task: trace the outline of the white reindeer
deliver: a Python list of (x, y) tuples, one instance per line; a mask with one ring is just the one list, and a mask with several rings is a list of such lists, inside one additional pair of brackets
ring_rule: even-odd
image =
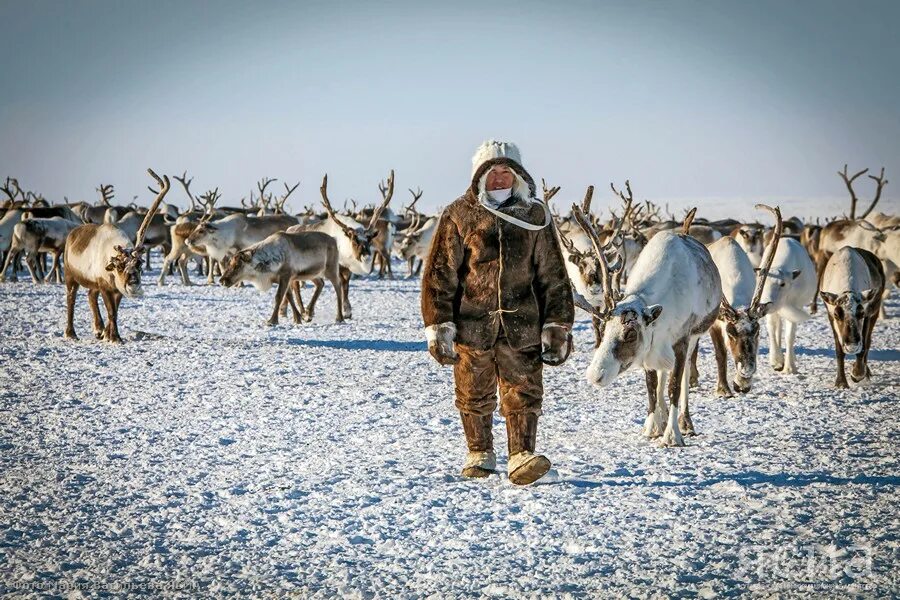
[[(811, 302), (816, 293), (817, 281), (815, 266), (800, 242), (792, 238), (782, 237), (776, 247), (761, 298), (762, 303), (771, 303), (767, 316), (767, 327), (769, 339), (769, 362), (776, 371), (782, 371), (786, 374), (797, 372), (794, 346), (797, 328), (799, 324), (809, 319), (809, 314), (804, 310)], [(783, 342), (786, 349), (786, 360), (782, 350)], [(768, 257), (764, 255), (763, 262), (767, 261)], [(772, 252), (770, 247), (767, 254)]]
[[(621, 258), (614, 267), (609, 265), (606, 252), (592, 226), (577, 206), (573, 204), (573, 213), (581, 226), (591, 238), (602, 267), (605, 294), (603, 307), (594, 307), (595, 316), (602, 321), (602, 339), (586, 372), (587, 380), (598, 387), (608, 387), (621, 373), (635, 365), (645, 369), (649, 403), (643, 434), (651, 438), (662, 436), (661, 446), (684, 446), (682, 434), (691, 435), (694, 431), (688, 407), (690, 369), (686, 366), (700, 335), (704, 334), (716, 318), (722, 293), (719, 275), (708, 250), (702, 243), (687, 234), (694, 211), (689, 214), (681, 233), (662, 231), (653, 236), (639, 256), (623, 294), (614, 285), (614, 273), (621, 268)], [(668, 386), (670, 409), (666, 408), (663, 394), (668, 376), (672, 378)], [(583, 307), (587, 304), (576, 298)]]

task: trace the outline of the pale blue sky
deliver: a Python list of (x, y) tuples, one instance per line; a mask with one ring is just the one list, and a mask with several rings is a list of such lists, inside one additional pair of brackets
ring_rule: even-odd
[(531, 174), (562, 186), (566, 197), (579, 197), (584, 186), (631, 179), (640, 196), (658, 200), (691, 198), (718, 215), (746, 202), (787, 197), (844, 198), (843, 184), (834, 172), (848, 160), (853, 168), (884, 166), (897, 183), (888, 186), (886, 206), (897, 209), (900, 185), (900, 2), (765, 1), (579, 2), (111, 2), (3, 1), (0, 5), (0, 77), (4, 84), (0, 104), (0, 175), (10, 174), (52, 199), (95, 199), (99, 182), (115, 183), (119, 199), (147, 198), (145, 167), (173, 174), (188, 169), (195, 177), (194, 191), (219, 185), (227, 203), (235, 203), (264, 175), (302, 182), (291, 206), (317, 202), (320, 178), (327, 169), (333, 200), (373, 201), (378, 179), (395, 167), (401, 202), (408, 202), (407, 187), (422, 186), (425, 207), (448, 203), (467, 186), (472, 150), (483, 138), (494, 137), (518, 142)]

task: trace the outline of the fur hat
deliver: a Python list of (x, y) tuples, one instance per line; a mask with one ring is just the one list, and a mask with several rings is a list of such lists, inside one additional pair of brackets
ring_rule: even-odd
[(515, 144), (508, 142), (502, 142), (491, 139), (483, 142), (477, 149), (472, 158), (472, 178), (483, 163), (494, 158), (507, 158), (516, 162), (521, 166), (522, 164), (521, 155), (518, 148)]

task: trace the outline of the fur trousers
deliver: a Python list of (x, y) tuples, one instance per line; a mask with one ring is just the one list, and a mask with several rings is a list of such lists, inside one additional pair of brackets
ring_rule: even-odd
[(540, 415), (543, 397), (541, 347), (537, 345), (518, 350), (512, 348), (502, 332), (493, 347), (487, 350), (477, 350), (458, 343), (455, 347), (461, 359), (454, 367), (456, 406), (461, 413), (480, 416), (490, 415), (497, 409), (499, 388), (500, 415), (529, 414)]

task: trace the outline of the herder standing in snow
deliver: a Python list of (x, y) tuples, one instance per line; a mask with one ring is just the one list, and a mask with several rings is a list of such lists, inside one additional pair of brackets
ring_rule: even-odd
[(468, 455), (461, 474), (467, 477), (485, 477), (495, 472), (496, 464), (491, 427), (499, 383), (500, 412), (506, 419), (509, 455), (508, 474), (511, 483), (522, 485), (532, 483), (547, 473), (551, 465), (546, 457), (535, 454), (537, 425), (543, 399), (542, 366), (563, 364), (570, 351), (574, 308), (570, 284), (547, 207), (535, 197), (535, 182), (524, 168), (516, 145), (492, 140), (483, 143), (472, 158), (471, 187), (442, 213), (423, 275), (422, 310), (430, 352), (441, 365), (454, 365), (456, 400), (468, 446)]

